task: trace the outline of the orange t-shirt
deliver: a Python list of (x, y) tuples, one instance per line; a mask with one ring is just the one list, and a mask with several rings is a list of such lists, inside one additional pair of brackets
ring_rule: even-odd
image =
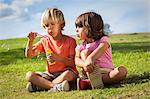
[[(55, 41), (57, 40), (55, 40), (51, 37), (46, 36), (42, 37), (40, 41), (39, 42), (35, 44), (35, 47), (42, 53), (46, 53), (47, 50), (52, 50), (52, 52), (56, 53), (64, 57), (70, 58), (68, 57), (72, 56), (75, 56), (75, 51), (76, 43), (75, 39), (72, 38), (68, 36), (64, 35), (63, 34), (63, 38), (60, 40)], [(62, 71), (63, 71), (69, 68), (76, 72), (77, 73), (78, 73), (76, 69), (75, 65), (70, 67), (71, 66), (67, 66), (62, 62), (56, 61), (55, 64), (49, 64), (47, 61), (47, 71), (51, 73)]]

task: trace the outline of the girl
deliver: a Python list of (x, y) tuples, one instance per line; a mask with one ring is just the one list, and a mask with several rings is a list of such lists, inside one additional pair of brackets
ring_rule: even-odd
[[(88, 12), (82, 14), (78, 17), (77, 18), (75, 22), (76, 27), (76, 31), (78, 36), (83, 42), (82, 44), (77, 46), (76, 49), (75, 62), (76, 66), (77, 66), (83, 69), (83, 73), (85, 77), (86, 75), (84, 74), (88, 73), (92, 73), (95, 65), (100, 67), (102, 74), (102, 80), (104, 84), (111, 84), (116, 83), (126, 78), (127, 73), (127, 69), (126, 68), (122, 66), (118, 68), (115, 68), (112, 63), (112, 52), (111, 45), (109, 42), (108, 37), (104, 32), (103, 27), (104, 29), (104, 24), (102, 19), (100, 15), (94, 12)], [(90, 86), (90, 82), (88, 79), (84, 80), (82, 79), (78, 79), (77, 82), (77, 88), (82, 90), (87, 88)]]

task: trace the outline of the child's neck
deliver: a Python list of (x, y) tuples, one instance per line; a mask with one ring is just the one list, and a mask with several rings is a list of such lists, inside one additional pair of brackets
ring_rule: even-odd
[(86, 43), (90, 43), (94, 42), (94, 39), (90, 38), (88, 38), (87, 40), (86, 38)]
[(63, 37), (63, 35), (61, 34), (57, 36), (53, 39), (57, 40), (61, 40)]
[(59, 35), (55, 36), (57, 37), (53, 37), (52, 36), (53, 40), (57, 40), (55, 41), (60, 40), (63, 38), (63, 35), (61, 34)]

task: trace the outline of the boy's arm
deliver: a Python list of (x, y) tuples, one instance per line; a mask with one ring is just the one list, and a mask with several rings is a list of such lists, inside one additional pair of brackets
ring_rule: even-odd
[(32, 32), (30, 34), (29, 32), (27, 44), (25, 52), (25, 56), (30, 58), (37, 55), (38, 54), (38, 50), (33, 46), (33, 42), (36, 36), (36, 34)]

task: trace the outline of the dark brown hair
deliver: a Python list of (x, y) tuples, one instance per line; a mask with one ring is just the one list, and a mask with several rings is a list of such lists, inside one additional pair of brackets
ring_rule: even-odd
[(103, 29), (104, 25), (101, 15), (98, 14), (94, 12), (87, 12), (85, 13), (84, 13), (77, 17), (76, 21), (75, 22), (76, 27), (85, 27), (83, 28), (87, 29), (88, 34), (87, 37), (95, 39), (93, 40), (95, 41), (99, 39), (101, 39), (102, 36), (106, 36), (104, 33)]

